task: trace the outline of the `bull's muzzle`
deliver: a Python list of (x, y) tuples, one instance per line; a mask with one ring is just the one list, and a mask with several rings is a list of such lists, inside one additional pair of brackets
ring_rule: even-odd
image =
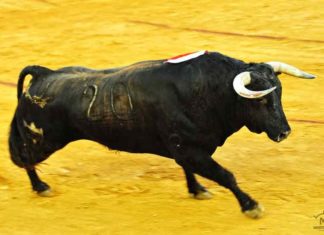
[(287, 130), (289, 131), (285, 131), (279, 134), (279, 136), (277, 137), (275, 141), (278, 142), (280, 142), (288, 137), (291, 132), (291, 130)]

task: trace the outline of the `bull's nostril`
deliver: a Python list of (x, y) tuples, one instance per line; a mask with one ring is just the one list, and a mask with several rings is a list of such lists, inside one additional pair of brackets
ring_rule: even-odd
[(286, 138), (291, 132), (291, 130), (287, 130), (289, 131), (283, 132), (283, 133), (285, 136)]
[(291, 132), (289, 129), (288, 131), (282, 132), (277, 138), (277, 142), (279, 142), (287, 138), (288, 136)]

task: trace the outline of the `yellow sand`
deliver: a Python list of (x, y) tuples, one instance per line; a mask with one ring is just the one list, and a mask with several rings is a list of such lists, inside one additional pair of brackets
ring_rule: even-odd
[(324, 162), (323, 149), (324, 127), (324, 62), (324, 0), (297, 1), (269, 0), (251, 1), (215, 1), (209, 0), (191, 1), (129, 0), (125, 1), (95, 0), (85, 2), (77, 1), (31, 0), (27, 1), (0, 0), (0, 82), (16, 83), (19, 72), (25, 65), (40, 64), (54, 69), (69, 65), (79, 65), (97, 68), (104, 68), (125, 65), (141, 60), (167, 58), (179, 54), (202, 49), (219, 52), (247, 61), (284, 61), (319, 76), (316, 80), (303, 80), (283, 75), (281, 77), (284, 89), (283, 100), (285, 111), (293, 131), (290, 137), (280, 144), (273, 143), (266, 136), (253, 134), (244, 129), (234, 135), (213, 157), (234, 172), (242, 187), (265, 206), (266, 212), (265, 217), (259, 220), (251, 220), (241, 214), (236, 201), (230, 192), (209, 181), (201, 180), (214, 194), (214, 199), (205, 201), (197, 201), (188, 197), (182, 170), (173, 161), (146, 154), (131, 154), (109, 150), (92, 142), (78, 141), (57, 152), (44, 164), (39, 166), (41, 178), (53, 187), (55, 198), (41, 198), (31, 192), (27, 174), (10, 163), (7, 144), (8, 129), (16, 104), (16, 88), (0, 84), (0, 149), (1, 153), (0, 176), (0, 234), (113, 234), (164, 234), (323, 234), (312, 226), (319, 226), (319, 221), (312, 217), (324, 211)]

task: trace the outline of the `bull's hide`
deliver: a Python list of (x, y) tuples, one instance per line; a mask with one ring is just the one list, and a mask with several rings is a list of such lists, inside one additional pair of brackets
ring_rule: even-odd
[(86, 111), (87, 118), (93, 121), (101, 121), (109, 123), (116, 118), (120, 121), (126, 121), (132, 119), (133, 106), (132, 105), (132, 100), (127, 84), (120, 82), (114, 82), (108, 79), (98, 85), (95, 84), (89, 85), (85, 88), (84, 93), (83, 102), (88, 103), (88, 107)]

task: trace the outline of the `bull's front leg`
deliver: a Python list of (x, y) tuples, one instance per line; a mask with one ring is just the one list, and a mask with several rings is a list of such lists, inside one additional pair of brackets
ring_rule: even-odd
[(261, 206), (246, 193), (241, 190), (237, 184), (236, 180), (233, 174), (229, 171), (224, 168), (212, 159), (211, 156), (204, 151), (196, 148), (182, 146), (181, 150), (174, 153), (176, 162), (184, 168), (188, 172), (192, 172), (200, 175), (206, 178), (214, 181), (220, 185), (230, 190), (234, 194), (238, 201), (241, 207), (241, 211), (249, 217), (254, 218), (259, 218), (262, 216), (263, 210), (262, 206)]

